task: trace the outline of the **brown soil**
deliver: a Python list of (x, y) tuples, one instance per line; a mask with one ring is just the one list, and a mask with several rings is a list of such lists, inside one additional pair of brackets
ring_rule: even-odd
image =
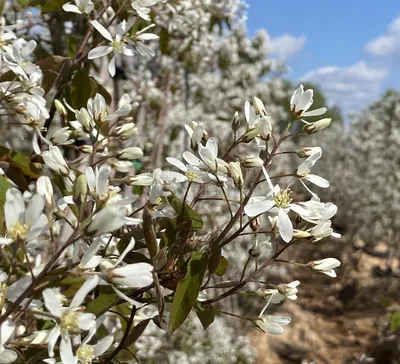
[[(400, 304), (400, 279), (393, 277), (378, 277), (373, 271), (376, 266), (385, 267), (386, 260), (368, 255), (360, 251), (355, 251), (350, 247), (344, 247), (340, 244), (333, 247), (331, 252), (325, 251), (322, 257), (341, 257), (342, 265), (338, 272), (338, 278), (334, 279), (320, 274), (310, 274), (302, 270), (291, 271), (288, 280), (300, 279), (298, 299), (294, 301), (287, 300), (273, 313), (292, 316), (292, 322), (287, 327), (286, 334), (279, 336), (273, 336), (261, 333), (256, 330), (250, 332), (251, 341), (258, 351), (258, 364), (279, 364), (284, 363), (319, 364), (376, 363), (383, 364), (398, 363), (390, 356), (397, 356), (398, 338), (389, 331), (386, 318), (391, 308)], [(302, 254), (314, 260), (321, 256), (321, 251), (310, 250), (306, 247)], [(388, 345), (386, 341), (389, 336), (395, 342)], [(369, 361), (365, 358), (375, 356), (376, 361)], [(391, 262), (392, 267), (398, 266), (397, 262)], [(307, 261), (311, 259), (299, 259), (299, 261)]]

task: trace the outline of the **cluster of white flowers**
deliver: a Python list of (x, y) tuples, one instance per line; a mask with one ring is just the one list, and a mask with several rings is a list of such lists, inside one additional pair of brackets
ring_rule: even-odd
[[(86, 34), (78, 51), (70, 58), (66, 72), (52, 64), (44, 71), (35, 62), (37, 42), (16, 35), (12, 26), (1, 23), (1, 68), (10, 73), (10, 80), (0, 82), (1, 106), (12, 112), (17, 122), (30, 132), (28, 155), (9, 146), (3, 154), (8, 164), (1, 173), (0, 216), (4, 222), (0, 242), (0, 362), (14, 362), (27, 353), (26, 348), (36, 349), (46, 363), (90, 363), (98, 359), (105, 363), (123, 357), (149, 324), (174, 333), (193, 310), (207, 328), (218, 314), (247, 320), (263, 331), (272, 334), (281, 334), (290, 317), (265, 315), (268, 305), (296, 298), (300, 281), (276, 285), (260, 283), (251, 293), (267, 301), (258, 316), (244, 317), (220, 310), (216, 303), (238, 292), (272, 264), (290, 263), (334, 278), (340, 262), (332, 257), (304, 263), (279, 260), (281, 253), (301, 240), (314, 243), (328, 236), (341, 237), (331, 229), (331, 220), (337, 209), (334, 203), (322, 203), (312, 184), (321, 188), (330, 187), (327, 180), (310, 172), (323, 153), (320, 147), (304, 147), (299, 151), (285, 151), (304, 159), (294, 171), (287, 171), (282, 159), (276, 158), (291, 137), (316, 133), (330, 124), (328, 117), (312, 123), (302, 118), (326, 114), (326, 107), (308, 111), (313, 103), (313, 91), (300, 85), (284, 108), (291, 119), (282, 133), (278, 128), (280, 108), (268, 104), (272, 97), (267, 85), (255, 90), (258, 95), (266, 93), (267, 108), (259, 97), (244, 103), (244, 114), (235, 113), (231, 127), (225, 122), (221, 136), (232, 135), (231, 145), (225, 146), (217, 130), (209, 130), (207, 121), (189, 122), (181, 129), (187, 133), (179, 151), (163, 159), (163, 132), (159, 135), (161, 142), (154, 141), (150, 163), (148, 172), (138, 172), (140, 165), (149, 155), (145, 143), (137, 144), (134, 139), (140, 132), (136, 100), (142, 108), (146, 102), (127, 91), (109, 107), (108, 93), (87, 69), (89, 64), (95, 69), (98, 63), (89, 61), (113, 54), (107, 66), (110, 76), (116, 75), (120, 55), (133, 56), (136, 49), (142, 56), (156, 54), (144, 42), (159, 37), (146, 31), (155, 25), (141, 26), (154, 18), (157, 25), (173, 17), (165, 28), (172, 27), (174, 32), (182, 32), (176, 24), (188, 26), (193, 42), (200, 36), (195, 30), (204, 32), (215, 11), (234, 19), (240, 14), (241, 1), (227, 0), (220, 4), (208, 0), (208, 17), (199, 17), (204, 10), (194, 11), (199, 2), (183, 1), (174, 7), (168, 4), (154, 16), (151, 9), (158, 6), (156, 0), (138, 0), (117, 9), (87, 0), (76, 0), (63, 5), (65, 20), (76, 16), (86, 27)], [(222, 75), (221, 91), (229, 88), (228, 98), (235, 97), (233, 104), (242, 103), (266, 68), (262, 35), (248, 44), (240, 26), (236, 34), (221, 44), (209, 39), (220, 51), (220, 61), (227, 60), (226, 47), (230, 41), (237, 45), (231, 68), (237, 76)], [(245, 234), (252, 236), (248, 260), (235, 280), (220, 282), (228, 264), (225, 256), (230, 244)], [(243, 51), (258, 65), (245, 92), (234, 92), (241, 88), (234, 83), (248, 66), (238, 55)], [(308, 197), (304, 200), (295, 200), (285, 180), (288, 176), (295, 179)], [(174, 67), (167, 61), (168, 77), (160, 76), (172, 99), (182, 100), (171, 91)], [(202, 110), (226, 120), (228, 107), (219, 114), (215, 103), (204, 101)], [(214, 220), (206, 221), (202, 208), (203, 203), (215, 214), (220, 212), (221, 226), (217, 228)], [(168, 111), (162, 104), (158, 109), (158, 123), (165, 128)], [(213, 82), (195, 88), (205, 101)], [(199, 75), (208, 76), (209, 60), (199, 64)], [(39, 1), (44, 13), (56, 5)], [(44, 79), (54, 72), (57, 76), (46, 88)], [(170, 47), (184, 53), (181, 44), (171, 42)], [(200, 56), (200, 40), (194, 47), (194, 57)], [(194, 16), (193, 23), (182, 15), (186, 11)], [(177, 86), (185, 80), (185, 75), (178, 74)], [(168, 60), (182, 57), (169, 54)], [(248, 263), (255, 260), (255, 270)], [(153, 307), (151, 315), (145, 309)]]

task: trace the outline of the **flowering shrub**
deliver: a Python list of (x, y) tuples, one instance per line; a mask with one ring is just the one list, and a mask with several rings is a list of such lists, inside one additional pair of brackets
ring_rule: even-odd
[[(321, 142), (331, 143), (326, 161), (329, 166), (326, 172), (330, 179), (335, 182), (335, 187), (328, 192), (327, 196), (333, 197), (340, 208), (340, 223), (351, 220), (352, 224), (343, 224), (346, 228), (349, 237), (361, 239), (369, 248), (373, 248), (382, 241), (386, 241), (391, 248), (393, 254), (398, 254), (396, 238), (400, 227), (397, 217), (400, 204), (400, 196), (397, 189), (392, 190), (391, 186), (397, 185), (400, 177), (398, 172), (399, 158), (397, 153), (399, 142), (400, 95), (396, 92), (389, 91), (380, 99), (364, 110), (350, 125), (350, 129), (344, 134), (343, 127), (337, 126), (331, 129), (332, 134), (321, 135)], [(346, 183), (346, 188), (341, 187)]]
[[(124, 57), (155, 56), (150, 44), (159, 37), (150, 32), (151, 8), (158, 2), (140, 0), (124, 5), (77, 0), (73, 2), (33, 0), (30, 5), (39, 7), (46, 22), (52, 21), (44, 14), (63, 11), (65, 33), (73, 20), (77, 29), (83, 24), (86, 32), (72, 57), (50, 56), (35, 62), (32, 55), (38, 44), (27, 35), (22, 24), (11, 24), (3, 17), (1, 28), (2, 74), (0, 86), (2, 109), (9, 122), (25, 139), (24, 150), (15, 148), (10, 141), (1, 150), (3, 172), (0, 178), (1, 227), (0, 363), (43, 360), (48, 363), (108, 363), (128, 355), (130, 361), (140, 346), (139, 339), (151, 322), (160, 329), (174, 333), (194, 312), (205, 329), (212, 325), (215, 315), (224, 315), (245, 320), (265, 333), (282, 334), (291, 317), (267, 315), (269, 305), (297, 297), (300, 281), (275, 285), (256, 278), (273, 264), (289, 263), (333, 277), (340, 262), (333, 258), (301, 263), (279, 259), (282, 253), (302, 239), (313, 243), (329, 236), (339, 237), (331, 228), (330, 219), (337, 213), (335, 204), (321, 202), (312, 185), (327, 189), (329, 181), (309, 172), (322, 155), (321, 147), (303, 147), (298, 151), (281, 149), (284, 141), (318, 132), (330, 124), (329, 117), (310, 123), (306, 117), (325, 115), (326, 108), (312, 109), (313, 91), (299, 86), (286, 106), (292, 118), (281, 134), (260, 98), (244, 104), (244, 118), (236, 112), (231, 126), (230, 145), (222, 150), (218, 138), (207, 132), (207, 123), (191, 122), (185, 125), (187, 150), (167, 157), (169, 168), (155, 168), (139, 174), (140, 160), (147, 154), (133, 142), (139, 131), (131, 115), (137, 104), (125, 93), (116, 101), (97, 78), (95, 70), (104, 58), (108, 75), (117, 77), (118, 65)], [(257, 316), (241, 316), (219, 304), (251, 284), (258, 286), (252, 291), (264, 301)], [(229, 261), (224, 254), (243, 235), (255, 236), (248, 259), (235, 279), (223, 280)], [(306, 201), (296, 201), (284, 180), (287, 176), (295, 178), (309, 195)], [(301, 159), (296, 170), (271, 176), (271, 171), (284, 170), (281, 154), (295, 154)], [(199, 205), (204, 204), (221, 213), (223, 222), (220, 226), (204, 221)], [(46, 38), (46, 31), (39, 28), (37, 38)]]

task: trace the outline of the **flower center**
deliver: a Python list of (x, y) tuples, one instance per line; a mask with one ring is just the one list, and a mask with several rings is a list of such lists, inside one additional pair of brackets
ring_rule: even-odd
[(79, 313), (75, 311), (69, 310), (67, 310), (62, 314), (60, 327), (62, 332), (69, 335), (76, 335), (81, 332), (80, 331), (78, 319), (79, 319)]
[(124, 44), (124, 42), (122, 41), (113, 41), (112, 40), (111, 45), (115, 51), (120, 52)]
[(91, 345), (83, 345), (79, 347), (77, 351), (77, 355), (78, 359), (81, 364), (89, 364), (91, 363), (93, 358), (94, 358), (94, 347)]
[(292, 200), (291, 196), (292, 192), (289, 188), (285, 188), (287, 189), (282, 190), (276, 195), (274, 199), (277, 205), (282, 208), (288, 208)]
[(185, 174), (185, 175), (189, 181), (194, 181), (198, 176), (198, 174), (194, 172), (190, 171), (187, 171)]
[(8, 232), (12, 239), (17, 240), (21, 239), (21, 240), (25, 239), (28, 232), (28, 225), (17, 222)]

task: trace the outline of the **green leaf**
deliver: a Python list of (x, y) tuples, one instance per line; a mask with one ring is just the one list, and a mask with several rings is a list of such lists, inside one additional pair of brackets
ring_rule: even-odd
[(40, 175), (40, 170), (31, 162), (30, 158), (22, 153), (12, 150), (2, 146), (0, 146), (0, 160), (5, 161), (17, 167), (22, 171), (24, 175), (37, 179)]
[(3, 229), (4, 221), (4, 204), (6, 200), (6, 194), (7, 190), (11, 187), (11, 185), (7, 179), (3, 176), (0, 175), (0, 231), (4, 230)]
[(215, 274), (219, 276), (223, 276), (225, 273), (227, 269), (229, 261), (223, 256), (221, 256), (218, 267), (217, 268), (215, 272)]
[(222, 250), (221, 248), (218, 248), (211, 250), (209, 257), (208, 269), (210, 274), (212, 274), (216, 272), (220, 263)]
[(9, 167), (6, 172), (7, 177), (16, 184), (18, 188), (22, 191), (26, 191), (29, 189), (27, 180), (21, 169), (20, 169), (16, 166), (10, 163)]
[(92, 78), (96, 83), (97, 87), (97, 92), (103, 96), (104, 97), (107, 104), (111, 104), (112, 100), (112, 97), (108, 91), (100, 84), (95, 80)]
[(117, 294), (101, 294), (97, 297), (87, 305), (85, 312), (92, 313), (96, 315), (97, 316), (104, 308), (109, 307), (110, 303), (114, 301), (118, 298)]
[(67, 76), (72, 66), (72, 59), (55, 55), (50, 57), (39, 60), (37, 64), (41, 69), (43, 73), (43, 77), (42, 86), (46, 93), (50, 90), (57, 79), (63, 81)]
[(172, 304), (169, 322), (169, 331), (172, 333), (185, 321), (197, 299), (208, 263), (208, 257), (206, 253), (202, 252), (196, 252), (189, 261), (186, 277), (180, 281), (177, 287), (175, 295)]
[(172, 208), (181, 216), (187, 221), (191, 221), (192, 222), (192, 226), (194, 230), (200, 230), (203, 226), (203, 222), (201, 216), (190, 207), (189, 205), (185, 204), (183, 210), (183, 216), (182, 213), (182, 203), (176, 195), (172, 194), (166, 198), (168, 199), (168, 200)]
[(211, 309), (206, 309), (200, 310), (202, 309), (196, 309), (196, 313), (204, 329), (206, 329), (213, 323), (215, 316), (215, 312)]
[(71, 85), (66, 92), (67, 93), (69, 92), (67, 99), (72, 107), (75, 109), (79, 109), (82, 107), (87, 107), (87, 102), (89, 98), (94, 97), (97, 91), (97, 87), (96, 83), (89, 75), (89, 71), (87, 68), (83, 68), (76, 72), (72, 80)]
[(390, 330), (392, 333), (397, 331), (400, 327), (400, 312), (395, 312), (391, 315), (390, 324)]
[(62, 10), (62, 6), (69, 1), (67, 0), (50, 0), (52, 1), (44, 0), (31, 0), (29, 4), (31, 5), (29, 6), (41, 6), (41, 13), (45, 13)]
[(163, 28), (162, 28), (160, 33), (159, 44), (160, 50), (162, 54), (169, 54), (169, 33), (167, 29)]
[(151, 320), (152, 319), (145, 319), (137, 324), (130, 332), (124, 344), (124, 347), (127, 347), (133, 344), (142, 334), (148, 325)]

